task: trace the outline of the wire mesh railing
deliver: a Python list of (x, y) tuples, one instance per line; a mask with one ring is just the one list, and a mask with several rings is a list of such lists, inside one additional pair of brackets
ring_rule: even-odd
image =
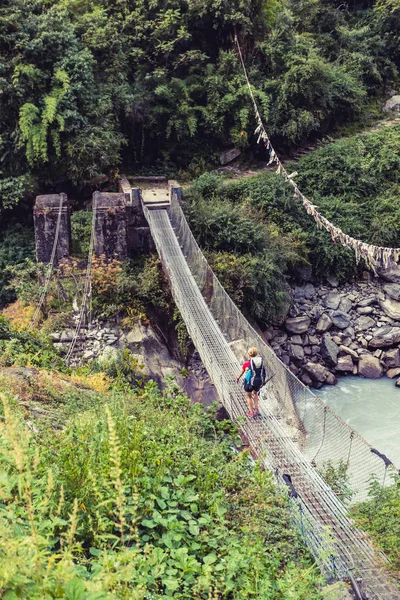
[[(213, 278), (203, 256), (199, 256), (180, 207), (173, 199), (170, 213), (171, 222), (165, 210), (144, 210), (176, 303), (184, 319), (191, 337), (226, 409), (232, 418), (238, 421), (244, 434), (257, 455), (275, 474), (280, 482), (290, 487), (293, 507), (293, 518), (303, 533), (309, 547), (323, 569), (336, 576), (347, 576), (352, 570), (362, 579), (371, 599), (393, 599), (398, 596), (396, 589), (380, 568), (384, 562), (384, 557), (375, 553), (365, 534), (357, 529), (348, 517), (347, 510), (301, 451), (298, 443), (293, 442), (293, 431), (271, 411), (270, 402), (271, 384), (261, 400), (260, 405), (262, 416), (259, 420), (246, 418), (247, 408), (243, 393), (235, 381), (240, 362), (234, 352), (234, 339), (221, 327), (221, 322), (226, 323), (226, 315), (219, 313), (219, 325), (207, 304), (213, 299), (210, 284), (217, 287), (217, 280)], [(286, 396), (287, 403), (295, 397), (296, 391), (291, 380), (284, 379), (285, 394), (279, 388), (279, 383), (274, 376), (274, 389), (280, 398)], [(227, 308), (231, 310), (229, 303), (219, 288), (218, 293)], [(252, 344), (259, 341), (255, 332), (250, 327)], [(244, 328), (243, 317), (235, 314), (236, 322)], [(207, 285), (208, 299), (200, 292), (199, 281), (204, 295), (204, 286)], [(171, 221), (175, 224), (178, 237), (173, 232)], [(306, 395), (307, 390), (301, 385), (299, 390)], [(327, 549), (327, 530), (331, 540)], [(187, 242), (191, 244), (195, 254), (190, 256), (191, 249)], [(197, 264), (197, 271), (190, 270)]]
[(265, 361), (267, 373), (272, 379), (267, 383), (263, 396), (281, 419), (286, 429), (297, 442), (303, 453), (319, 471), (323, 472), (329, 462), (335, 467), (345, 465), (349, 486), (353, 492), (352, 501), (356, 502), (364, 500), (368, 495), (371, 478), (376, 478), (379, 483), (384, 484), (391, 481), (390, 475), (395, 473), (396, 469), (392, 462), (370, 445), (366, 440), (339, 417), (292, 373), (254, 329), (233, 302), (209, 266), (190, 229), (176, 195), (172, 193), (170, 212), (171, 222), (185, 258), (194, 277), (211, 312), (224, 333), (226, 339), (239, 359), (243, 359), (247, 348), (254, 346), (258, 348)]

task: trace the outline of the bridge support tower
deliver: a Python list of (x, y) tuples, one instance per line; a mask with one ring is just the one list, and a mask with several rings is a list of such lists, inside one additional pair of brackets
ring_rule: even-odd
[(41, 195), (36, 197), (34, 209), (34, 227), (35, 233), (36, 255), (37, 261), (40, 263), (48, 264), (51, 258), (54, 241), (57, 229), (57, 225), (60, 209), (60, 200), (62, 200), (62, 204), (57, 246), (55, 254), (54, 264), (57, 265), (61, 259), (68, 257), (70, 253), (71, 239), (70, 207), (68, 201), (67, 194), (55, 194)]

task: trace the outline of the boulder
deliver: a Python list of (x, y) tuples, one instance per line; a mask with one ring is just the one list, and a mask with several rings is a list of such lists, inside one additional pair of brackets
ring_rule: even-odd
[(328, 372), (326, 368), (319, 364), (311, 362), (307, 362), (305, 366), (305, 370), (312, 380), (321, 383), (325, 382), (327, 377)]
[(336, 291), (330, 291), (324, 299), (324, 305), (328, 308), (334, 310), (338, 309), (341, 299), (341, 298), (340, 294)]
[(304, 351), (302, 346), (300, 345), (290, 344), (289, 349), (291, 358), (297, 362), (303, 361), (304, 357)]
[(394, 95), (388, 100), (386, 102), (383, 106), (383, 110), (387, 112), (396, 112), (400, 113), (400, 95)]
[(354, 367), (352, 359), (350, 355), (347, 355), (339, 357), (335, 370), (339, 372), (347, 372), (352, 373), (353, 371), (353, 367)]
[(337, 344), (333, 341), (329, 333), (324, 333), (321, 344), (321, 356), (326, 363), (328, 365), (332, 367), (336, 366), (339, 349)]
[(400, 374), (400, 367), (396, 367), (398, 368), (392, 368), (387, 371), (386, 374), (391, 379), (399, 376)]
[(328, 371), (326, 377), (325, 383), (331, 385), (336, 385), (337, 383), (337, 379), (334, 374)]
[(301, 381), (306, 385), (308, 386), (312, 386), (312, 382), (311, 378), (306, 374), (308, 373), (304, 373), (301, 377)]
[(365, 307), (357, 307), (357, 312), (361, 315), (368, 315), (372, 313), (373, 311), (373, 307), (371, 306), (367, 306)]
[(323, 313), (320, 317), (317, 323), (316, 327), (316, 331), (319, 333), (323, 333), (329, 330), (331, 327), (333, 323), (330, 317), (325, 313)]
[(400, 284), (396, 283), (386, 283), (388, 284), (384, 284), (383, 288), (386, 294), (391, 298), (395, 300), (400, 301)]
[(293, 345), (301, 345), (303, 344), (302, 339), (300, 335), (294, 335), (290, 337), (290, 343)]
[(310, 300), (313, 299), (316, 293), (315, 286), (310, 283), (306, 283), (303, 287), (303, 297)]
[(340, 344), (339, 349), (340, 354), (344, 355), (348, 355), (354, 359), (354, 360), (358, 360), (359, 359), (359, 355), (355, 351), (348, 347)]
[(358, 371), (359, 375), (366, 378), (375, 379), (381, 378), (383, 374), (383, 370), (381, 365), (379, 359), (371, 355), (361, 355), (358, 365)]
[(361, 308), (369, 306), (374, 303), (376, 303), (377, 299), (375, 295), (371, 295), (358, 302), (358, 307), (362, 307)]
[(380, 300), (380, 306), (386, 315), (392, 319), (396, 320), (400, 320), (400, 302), (391, 298), (386, 298), (386, 300)]
[(333, 311), (330, 316), (334, 326), (338, 328), (339, 329), (345, 329), (349, 327), (351, 323), (350, 319), (348, 315), (340, 311)]
[(384, 355), (383, 359), (387, 367), (400, 367), (400, 349), (398, 348), (397, 348), (386, 351)]
[(375, 326), (375, 321), (371, 317), (363, 315), (358, 318), (355, 323), (357, 332), (358, 331), (365, 331), (374, 326)]
[(352, 306), (352, 301), (347, 297), (342, 297), (342, 298), (339, 305), (339, 310), (342, 312), (347, 313), (351, 310)]
[(347, 328), (346, 328), (343, 333), (345, 337), (348, 337), (352, 339), (350, 340), (353, 340), (355, 335), (355, 331), (353, 327), (351, 326)]
[(394, 264), (387, 268), (381, 268), (377, 270), (380, 277), (386, 281), (392, 283), (400, 283), (400, 265)]
[(221, 165), (225, 165), (232, 161), (239, 156), (240, 156), (241, 152), (242, 151), (237, 148), (233, 148), (222, 152), (219, 157)]
[(311, 321), (307, 314), (302, 316), (296, 317), (286, 319), (285, 325), (287, 330), (291, 333), (299, 334), (306, 333), (310, 325)]
[(373, 348), (377, 348), (386, 347), (392, 346), (400, 342), (400, 327), (394, 327), (387, 326), (376, 329), (372, 332), (373, 336), (369, 342), (369, 346)]
[(334, 288), (337, 288), (339, 284), (339, 283), (336, 277), (332, 276), (329, 276), (326, 278), (328, 283)]
[(274, 337), (273, 342), (279, 346), (285, 344), (288, 338), (288, 336), (285, 332), (281, 331)]

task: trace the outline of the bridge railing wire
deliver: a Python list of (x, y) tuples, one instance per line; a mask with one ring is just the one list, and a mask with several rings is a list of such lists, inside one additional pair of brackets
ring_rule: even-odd
[(302, 533), (310, 550), (323, 570), (336, 577), (351, 576), (352, 571), (362, 580), (371, 600), (391, 600), (397, 597), (392, 584), (381, 569), (384, 558), (375, 552), (365, 533), (357, 529), (348, 517), (346, 508), (303, 454), (282, 423), (270, 409), (271, 397), (262, 398), (260, 406), (262, 416), (256, 420), (246, 416), (247, 408), (242, 389), (235, 381), (239, 366), (239, 361), (212, 314), (197, 284), (180, 247), (166, 210), (149, 210), (144, 207), (147, 219), (176, 303), (186, 324), (191, 337), (227, 411), (237, 422), (255, 454), (275, 475), (281, 486), (290, 490), (293, 521)]
[(265, 361), (268, 377), (272, 377), (265, 387), (262, 396), (262, 402), (266, 402), (275, 407), (275, 412), (285, 429), (318, 471), (323, 472), (329, 464), (336, 468), (344, 466), (346, 470), (347, 484), (353, 493), (352, 502), (358, 502), (367, 498), (371, 480), (373, 477), (381, 484), (391, 483), (390, 475), (395, 473), (396, 469), (392, 463), (373, 451), (372, 447), (364, 438), (341, 419), (308, 388), (280, 361), (271, 348), (252, 327), (228, 295), (208, 264), (193, 235), (183, 213), (177, 194), (173, 189), (169, 212), (172, 225), (186, 260), (207, 304), (238, 359), (245, 359), (247, 348), (254, 346), (258, 348)]

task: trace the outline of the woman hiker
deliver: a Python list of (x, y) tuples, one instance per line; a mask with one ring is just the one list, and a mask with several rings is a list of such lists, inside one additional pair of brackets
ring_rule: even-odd
[(244, 382), (244, 390), (246, 394), (249, 410), (247, 414), (250, 417), (254, 417), (261, 416), (258, 406), (258, 393), (260, 389), (264, 384), (266, 379), (266, 375), (262, 357), (258, 355), (258, 349), (253, 347), (248, 350), (249, 360), (245, 361), (242, 366), (242, 370), (236, 380), (237, 384), (245, 373)]

